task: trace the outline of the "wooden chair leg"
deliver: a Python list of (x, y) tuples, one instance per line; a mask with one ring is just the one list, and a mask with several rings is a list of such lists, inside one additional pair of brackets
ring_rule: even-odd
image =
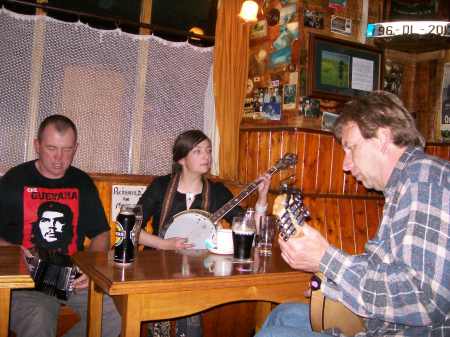
[(170, 320), (170, 337), (176, 337), (176, 320), (174, 319), (172, 320)]
[(148, 337), (149, 335), (148, 336), (149, 323), (147, 322), (142, 322), (141, 324), (140, 337)]
[(79, 322), (81, 318), (78, 314), (69, 307), (65, 305), (61, 305), (60, 309), (57, 327), (57, 332), (56, 336), (59, 337), (63, 336), (66, 332), (70, 330), (75, 324)]

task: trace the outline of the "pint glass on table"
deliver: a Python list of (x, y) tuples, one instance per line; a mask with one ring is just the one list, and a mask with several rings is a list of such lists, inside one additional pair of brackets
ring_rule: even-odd
[(246, 217), (234, 217), (232, 225), (234, 253), (234, 258), (241, 260), (247, 260), (251, 258), (251, 252), (256, 229), (253, 214), (246, 214)]
[(136, 232), (135, 225), (137, 225), (136, 220), (135, 205), (122, 205), (119, 213), (116, 220), (116, 238), (114, 246), (114, 262), (122, 264), (128, 264), (134, 261), (135, 257), (135, 245), (137, 245), (136, 238)]

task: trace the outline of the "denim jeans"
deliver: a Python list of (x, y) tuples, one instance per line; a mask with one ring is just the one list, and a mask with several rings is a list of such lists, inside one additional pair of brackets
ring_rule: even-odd
[(311, 329), (309, 315), (309, 305), (298, 303), (285, 303), (277, 306), (271, 313), (266, 320), (261, 330), (257, 333), (255, 337), (328, 337), (331, 335), (313, 332)]
[[(18, 337), (51, 337), (56, 335), (56, 329), (60, 306), (60, 302), (56, 297), (32, 290), (12, 290), (11, 306), (10, 329), (14, 331)], [(88, 289), (84, 289), (72, 294), (66, 304), (79, 314), (82, 319), (74, 327), (65, 334), (65, 337), (78, 337), (86, 335), (86, 320), (88, 293)], [(102, 337), (116, 337), (120, 334), (121, 328), (121, 317), (118, 313), (111, 297), (104, 295), (103, 308)]]

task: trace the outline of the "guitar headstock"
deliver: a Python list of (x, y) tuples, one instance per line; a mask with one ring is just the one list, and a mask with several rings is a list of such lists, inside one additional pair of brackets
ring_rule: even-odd
[(286, 169), (287, 167), (295, 165), (297, 162), (297, 155), (292, 153), (286, 153), (283, 157), (276, 162), (275, 167), (280, 170), (282, 169)]
[(303, 203), (303, 197), (301, 193), (298, 189), (290, 188), (285, 191), (284, 193), (277, 196), (274, 202), (272, 213), (278, 217), (279, 221), (279, 232), (282, 239), (286, 241), (291, 237), (297, 236), (301, 234), (301, 227), (308, 216), (309, 218), (309, 213)]

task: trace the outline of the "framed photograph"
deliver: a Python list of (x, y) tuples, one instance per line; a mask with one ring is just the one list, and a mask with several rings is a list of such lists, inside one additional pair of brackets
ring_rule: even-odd
[(333, 113), (324, 111), (322, 115), (321, 128), (323, 130), (328, 131), (332, 131), (333, 126), (338, 116), (338, 115)]
[(309, 57), (308, 96), (312, 97), (344, 101), (348, 100), (352, 97), (360, 95), (364, 95), (371, 91), (380, 89), (382, 84), (383, 60), (383, 56), (382, 51), (374, 47), (315, 34), (310, 34)]

